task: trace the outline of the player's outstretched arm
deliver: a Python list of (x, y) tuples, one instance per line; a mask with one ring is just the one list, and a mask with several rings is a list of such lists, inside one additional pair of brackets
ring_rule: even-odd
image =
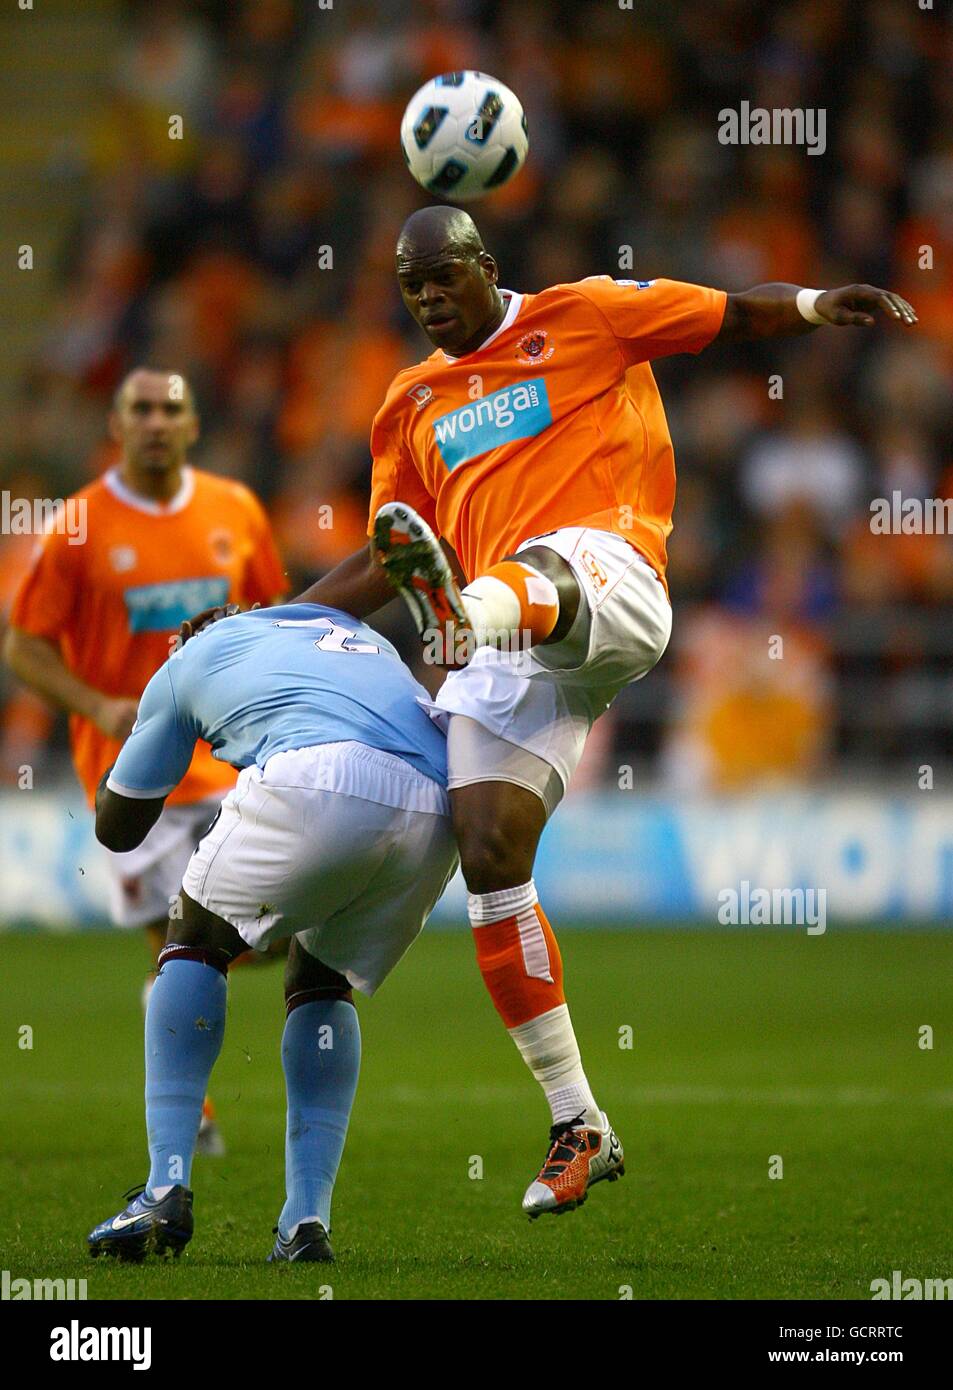
[(388, 603), (396, 596), (384, 570), (374, 557), (369, 546), (356, 552), (291, 601), (297, 603), (314, 603), (340, 609), (362, 620)]
[[(396, 596), (382, 568), (373, 557), (369, 547), (359, 550), (287, 603), (314, 603), (340, 609), (358, 618), (364, 618), (392, 600)], [(208, 626), (240, 612), (239, 604), (230, 604), (206, 609), (181, 624), (179, 632), (180, 646)], [(253, 610), (261, 606), (256, 603)]]
[(822, 325), (872, 327), (880, 319), (911, 327), (917, 323), (917, 316), (911, 305), (898, 294), (868, 285), (856, 284), (824, 291), (805, 289), (791, 284), (774, 283), (757, 286), (742, 293), (728, 295), (722, 327), (714, 342), (738, 342), (802, 334)]

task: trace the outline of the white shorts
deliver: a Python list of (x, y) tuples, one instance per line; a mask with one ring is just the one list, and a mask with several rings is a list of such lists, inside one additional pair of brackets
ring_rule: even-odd
[(295, 934), (302, 947), (366, 994), (372, 994), (415, 939), (458, 866), (445, 789), (399, 757), (350, 741), (277, 753), (262, 767), (246, 768), (223, 803), (221, 816), (193, 854), (181, 885), (187, 895), (234, 926), (248, 945), (261, 951), (273, 940)]
[(109, 912), (114, 925), (123, 928), (139, 927), (168, 918), (171, 903), (178, 895), (184, 873), (190, 858), (218, 811), (222, 797), (217, 797), (190, 804), (177, 804), (165, 807), (157, 821), (139, 846), (130, 851), (121, 853), (104, 850), (109, 870)]
[[(434, 711), (470, 717), (499, 739), (535, 756), (555, 770), (565, 790), (581, 757), (591, 725), (625, 686), (645, 676), (663, 655), (671, 634), (672, 612), (665, 589), (648, 562), (618, 535), (590, 528), (570, 527), (524, 541), (519, 550), (542, 545), (561, 555), (571, 566), (585, 599), (568, 634), (561, 642), (512, 653), (481, 647), (467, 666), (449, 675), (435, 698)], [(480, 767), (455, 754), (474, 744), (449, 737), (449, 788), (482, 780)], [(519, 776), (508, 778), (498, 759), (493, 775), (525, 784), (525, 764)], [(550, 811), (551, 795), (536, 787)]]

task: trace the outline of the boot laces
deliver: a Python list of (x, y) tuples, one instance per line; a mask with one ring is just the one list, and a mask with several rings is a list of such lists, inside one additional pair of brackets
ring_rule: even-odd
[(578, 1153), (582, 1151), (585, 1141), (582, 1135), (576, 1132), (575, 1127), (584, 1123), (584, 1114), (580, 1113), (573, 1119), (555, 1124), (550, 1128), (549, 1144), (545, 1163), (549, 1164), (554, 1149), (561, 1144), (566, 1146)]

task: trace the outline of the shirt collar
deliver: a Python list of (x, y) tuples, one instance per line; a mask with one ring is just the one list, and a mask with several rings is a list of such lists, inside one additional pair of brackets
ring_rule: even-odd
[(191, 500), (195, 489), (195, 479), (193, 467), (186, 465), (183, 469), (180, 487), (174, 496), (167, 502), (162, 502), (142, 496), (131, 489), (123, 480), (118, 466), (111, 468), (104, 476), (104, 483), (116, 498), (125, 504), (144, 513), (163, 516), (177, 513), (183, 510)]

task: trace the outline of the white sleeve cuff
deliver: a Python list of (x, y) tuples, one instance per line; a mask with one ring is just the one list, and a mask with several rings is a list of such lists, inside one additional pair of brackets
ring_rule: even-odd
[(111, 776), (107, 779), (106, 787), (118, 795), (131, 799), (139, 800), (164, 798), (174, 790), (177, 783), (163, 788), (144, 790), (127, 787), (117, 782)]

